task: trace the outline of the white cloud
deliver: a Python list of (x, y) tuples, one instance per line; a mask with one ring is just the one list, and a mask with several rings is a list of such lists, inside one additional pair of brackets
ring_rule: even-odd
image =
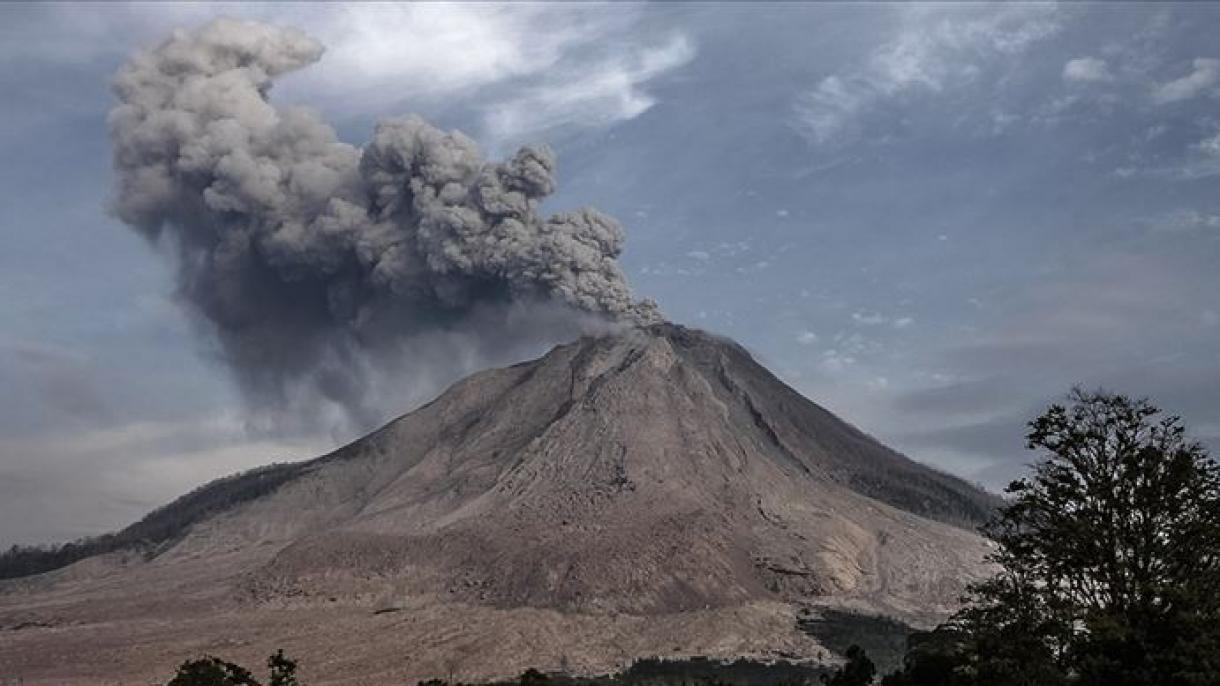
[(812, 142), (819, 145), (853, 139), (852, 129), (856, 120), (884, 101), (912, 92), (940, 92), (975, 80), (982, 71), (985, 61), (995, 57), (1019, 55), (1031, 45), (1057, 32), (1059, 23), (1055, 8), (1042, 5), (1007, 5), (999, 7), (929, 6), (902, 6), (903, 27), (895, 37), (874, 50), (861, 68), (826, 76), (809, 92), (800, 97), (795, 104), (795, 128)]
[(1195, 147), (1201, 152), (1207, 155), (1215, 157), (1220, 157), (1220, 132), (1217, 132), (1216, 134), (1197, 143)]
[(1167, 124), (1154, 124), (1144, 131), (1142, 138), (1146, 141), (1153, 141), (1161, 137), (1171, 129)]
[(880, 326), (891, 326), (896, 329), (902, 329), (911, 326), (915, 321), (914, 317), (906, 316), (901, 316), (893, 317), (874, 312), (856, 311), (851, 314), (852, 320), (857, 324), (863, 326), (875, 327)]
[(849, 120), (879, 97), (880, 94), (864, 81), (855, 80), (850, 85), (837, 75), (831, 75), (822, 80), (812, 92), (802, 97), (796, 105), (798, 119), (797, 128), (809, 138), (819, 144), (828, 143), (845, 127)]
[(751, 251), (751, 244), (747, 241), (739, 241), (735, 242), (720, 242), (716, 247), (716, 251), (722, 255), (729, 257), (734, 257)]
[(818, 342), (819, 338), (813, 331), (805, 330), (798, 333), (797, 338), (797, 342), (803, 345), (811, 345)]
[(822, 371), (833, 374), (837, 374), (843, 372), (856, 363), (856, 359), (850, 355), (842, 353), (834, 349), (830, 349), (823, 352), (817, 365)]
[(1216, 87), (1220, 82), (1220, 59), (1208, 58), (1198, 58), (1193, 61), (1193, 69), (1190, 74), (1158, 86), (1154, 89), (1153, 100), (1159, 104), (1166, 104), (1191, 99), (1203, 93), (1215, 94)]
[(413, 101), (468, 102), (481, 113), (481, 131), (471, 131), (497, 152), (562, 127), (599, 127), (640, 116), (657, 102), (644, 86), (647, 82), (692, 60), (696, 52), (693, 44), (683, 33), (648, 27), (645, 9), (551, 3), (415, 3), (402, 5), (373, 3), (350, 5), (321, 5), (300, 22), (329, 47), (321, 63), (285, 84), (287, 94), (299, 88), (319, 97), (332, 109), (387, 111), (414, 111)]
[(876, 313), (869, 313), (858, 311), (852, 313), (851, 317), (854, 322), (861, 325), (870, 326), (877, 326), (886, 324), (890, 322), (889, 318), (883, 315)]
[[(650, 80), (693, 59), (696, 47), (685, 35), (646, 23), (656, 15), (641, 7), (546, 3), (375, 3), (286, 5), (274, 3), (249, 3), (241, 8), (245, 17), (299, 28), (322, 41), (327, 52), (319, 63), (279, 80), (274, 97), (285, 102), (308, 103), (341, 118), (370, 113), (380, 116), (425, 109), (428, 103), (467, 105), (484, 113), (480, 134), (493, 145), (560, 126), (599, 126), (638, 116), (657, 102), (644, 86)], [(158, 3), (109, 5), (104, 8), (48, 5), (28, 13), (17, 26), (0, 32), (1, 38), (17, 30), (41, 37), (37, 41), (21, 41), (18, 53), (0, 39), (0, 57), (78, 64), (122, 55), (159, 43), (175, 28), (191, 27), (232, 11), (224, 6)]]
[(1106, 60), (1092, 57), (1082, 57), (1069, 60), (1064, 66), (1062, 76), (1065, 81), (1074, 82), (1107, 82), (1113, 80), (1113, 76), (1110, 72)]
[(408, 4), (373, 3), (346, 5), (323, 5), (315, 12), (307, 13), (298, 20), (328, 47), (325, 59), (301, 77), (312, 85), (366, 104), (390, 105), (385, 100), (455, 93), (507, 79), (534, 74), (553, 67), (568, 49), (596, 33), (596, 29), (573, 21), (572, 12), (543, 5), (503, 5), (430, 3)]
[[(328, 50), (323, 61), (291, 79), (296, 87), (315, 89), (359, 103), (372, 99), (381, 102), (458, 91), (510, 78), (542, 72), (557, 63), (567, 51), (611, 28), (603, 13), (545, 4), (428, 3), (410, 4), (371, 3), (290, 5), (255, 1), (242, 6), (242, 16), (299, 28), (321, 40)], [(231, 8), (195, 3), (115, 3), (100, 7), (48, 4), (19, 18), (16, 29), (39, 35), (39, 40), (25, 40), (0, 51), (0, 56), (73, 63), (95, 60), (109, 53), (125, 54), (163, 41), (172, 30), (200, 25), (217, 16), (232, 13)]]
[(703, 261), (707, 261), (711, 259), (711, 255), (707, 252), (702, 250), (693, 250), (686, 253), (686, 256), (692, 259)]
[(553, 70), (543, 83), (528, 88), (506, 100), (486, 105), (484, 121), (486, 133), (493, 141), (515, 141), (547, 131), (574, 125), (602, 126), (637, 117), (656, 104), (656, 99), (642, 87), (645, 83), (664, 73), (686, 64), (694, 58), (695, 48), (686, 36), (674, 33), (665, 43), (620, 54), (595, 64)]

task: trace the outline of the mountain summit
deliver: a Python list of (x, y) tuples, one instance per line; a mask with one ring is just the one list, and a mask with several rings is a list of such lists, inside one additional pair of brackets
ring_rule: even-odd
[(0, 584), (0, 629), (22, 628), (0, 643), (0, 661), (28, 680), (69, 683), (155, 678), (189, 655), (205, 650), (254, 660), (280, 646), (304, 659), (313, 684), (354, 677), (375, 683), (440, 676), (468, 680), (517, 674), (527, 666), (590, 672), (610, 670), (647, 655), (826, 657), (825, 646), (797, 627), (797, 620), (830, 609), (891, 616), (923, 626), (952, 611), (965, 584), (982, 576), (986, 541), (970, 531), (998, 502), (992, 495), (892, 451), (784, 385), (733, 342), (670, 323), (560, 345), (540, 359), (469, 376), (423, 407), (327, 456), (213, 482), (152, 514), (117, 537), (150, 545), (151, 557), (120, 549), (53, 572)]

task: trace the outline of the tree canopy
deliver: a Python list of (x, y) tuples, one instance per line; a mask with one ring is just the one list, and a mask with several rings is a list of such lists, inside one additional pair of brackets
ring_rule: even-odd
[[(250, 671), (236, 664), (210, 655), (187, 661), (180, 665), (174, 677), (166, 686), (262, 686), (261, 682), (257, 681)], [(282, 649), (268, 657), (267, 664), (269, 672), (267, 686), (301, 686), (295, 675), (297, 667), (296, 662), (286, 657)]]
[(1028, 447), (1042, 454), (1029, 477), (1015, 481), (1006, 489), (1011, 499), (984, 531), (998, 544), (992, 559), (1001, 569), (995, 577), (972, 588), (968, 606), (939, 629), (913, 642), (902, 670), (883, 681), (887, 686), (956, 685), (1200, 686), (1220, 683), (1220, 469), (1200, 443), (1188, 439), (1179, 417), (1168, 416), (1147, 401), (1101, 391), (1075, 390), (1068, 405), (1054, 405), (1029, 424)]

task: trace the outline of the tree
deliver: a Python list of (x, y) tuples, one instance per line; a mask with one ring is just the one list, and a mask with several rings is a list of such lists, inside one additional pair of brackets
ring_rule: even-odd
[[(175, 676), (166, 686), (261, 686), (251, 672), (240, 666), (213, 656), (206, 655), (201, 658), (187, 661), (180, 665)], [(268, 686), (301, 686), (295, 675), (297, 664), (285, 656), (281, 648), (268, 658), (269, 677)]]
[[(997, 576), (972, 588), (968, 606), (938, 631), (953, 632), (954, 642), (940, 642), (938, 651), (909, 651), (904, 667), (887, 685), (927, 684), (1016, 685), (1198, 686), (1220, 683), (1220, 478), (1220, 469), (1199, 443), (1187, 439), (1179, 418), (1165, 415), (1147, 401), (1114, 394), (1076, 389), (1070, 394), (1070, 407), (1056, 404), (1030, 423), (1027, 446), (1044, 454), (1030, 476), (1009, 485), (1010, 501), (984, 529), (999, 547), (991, 559), (1001, 567)], [(913, 680), (934, 666), (959, 681)]]
[(1076, 389), (1071, 397), (1076, 403), (1071, 409), (1056, 405), (1030, 424), (1029, 448), (1048, 450), (1049, 458), (1036, 466), (1034, 478), (1017, 481), (1008, 490), (1016, 499), (991, 528), (992, 537), (1002, 546), (1001, 563), (1047, 582), (1047, 593), (1060, 603), (1118, 616), (1134, 624), (1168, 617), (1187, 605), (1210, 612), (1220, 608), (1220, 470), (1199, 443), (1187, 440), (1178, 417), (1165, 417), (1148, 402), (1102, 392), (1088, 393)]
[(520, 686), (544, 686), (550, 681), (546, 675), (534, 668), (528, 668), (518, 679)]
[(268, 658), (269, 678), (269, 686), (300, 686), (295, 674), (297, 666), (296, 662), (284, 656), (283, 650), (279, 649), (273, 655)]
[(179, 668), (177, 674), (166, 686), (261, 686), (249, 671), (237, 665), (212, 656), (205, 656), (198, 659), (185, 661)]
[(847, 650), (845, 654), (847, 661), (841, 668), (829, 676), (825, 675), (821, 677), (822, 682), (828, 686), (867, 686), (871, 684), (876, 674), (876, 667), (861, 647), (853, 644)]
[[(1114, 394), (1076, 390), (1071, 394), (1072, 408), (1055, 405), (1029, 425), (1028, 446), (1048, 453), (1029, 479), (1018, 480), (1007, 489), (1014, 499), (988, 531), (1001, 548), (995, 559), (1004, 567), (1009, 583), (1023, 587), (1047, 622), (1044, 633), (1055, 658), (1071, 670), (1080, 684), (1151, 684), (1187, 683), (1174, 675), (1190, 673), (1203, 657), (1191, 647), (1200, 628), (1207, 634), (1220, 616), (1220, 469), (1199, 443), (1187, 439), (1179, 418), (1165, 415), (1147, 401)], [(1003, 601), (992, 587), (980, 588), (984, 600)]]
[(942, 626), (932, 631), (915, 633), (908, 638), (908, 650), (901, 668), (881, 679), (882, 686), (964, 686), (970, 683), (965, 646), (969, 636), (948, 626)]

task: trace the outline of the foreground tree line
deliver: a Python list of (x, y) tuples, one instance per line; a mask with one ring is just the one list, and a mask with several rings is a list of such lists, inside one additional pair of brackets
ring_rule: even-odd
[[(177, 674), (166, 686), (263, 686), (262, 682), (256, 680), (252, 672), (239, 665), (211, 656), (185, 662), (178, 669)], [(267, 659), (268, 676), (267, 686), (301, 686), (295, 675), (297, 664), (285, 656), (281, 649)]]
[[(1166, 415), (1143, 399), (1076, 389), (1066, 405), (1054, 405), (1028, 425), (1027, 447), (1042, 452), (1030, 476), (1011, 483), (1006, 504), (983, 530), (997, 545), (991, 559), (1000, 569), (992, 579), (971, 588), (963, 609), (935, 630), (911, 636), (901, 668), (879, 679), (882, 686), (1220, 686), (1220, 468), (1199, 443), (1188, 439), (1179, 418)], [(258, 686), (245, 671), (239, 681), (215, 658), (184, 664), (170, 686)], [(863, 650), (854, 645), (846, 651), (847, 663), (819, 680), (829, 686), (864, 686), (877, 680), (877, 670)], [(293, 665), (286, 671), (282, 652), (272, 657), (270, 686), (297, 686)], [(547, 680), (532, 669), (514, 683), (532, 686)]]

